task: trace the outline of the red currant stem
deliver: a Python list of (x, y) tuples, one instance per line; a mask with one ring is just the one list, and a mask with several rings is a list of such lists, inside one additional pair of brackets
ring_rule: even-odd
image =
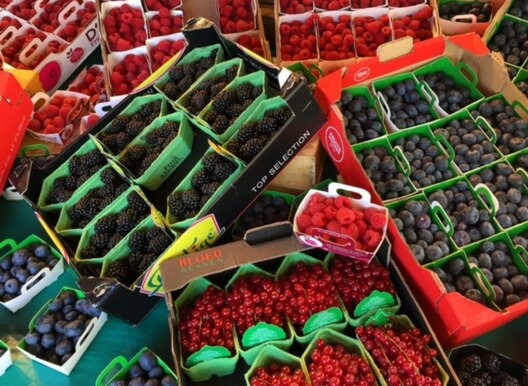
[[(308, 304), (308, 299), (306, 290), (303, 287), (303, 292), (306, 303)], [(314, 315), (312, 313), (311, 307), (308, 306), (308, 310), (310, 314), (310, 316)]]
[(420, 374), (419, 368), (416, 365), (403, 349), (398, 345), (396, 341), (391, 338), (390, 335), (386, 334), (383, 330), (384, 329), (380, 329), (380, 330), (399, 350), (406, 358), (411, 364), (414, 368), (417, 374)]
[(411, 334), (411, 338), (417, 342), (419, 344), (420, 344), (422, 351), (426, 353), (429, 353), (429, 347), (422, 341), (416, 337), (412, 335)]

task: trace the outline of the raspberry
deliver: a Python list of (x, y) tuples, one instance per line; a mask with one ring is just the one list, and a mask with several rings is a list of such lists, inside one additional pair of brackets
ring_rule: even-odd
[(352, 205), (350, 199), (342, 196), (339, 196), (335, 198), (335, 206), (338, 208), (352, 208)]
[(113, 70), (110, 76), (111, 83), (114, 85), (117, 85), (123, 83), (125, 80), (125, 76), (121, 73), (117, 71)]
[(318, 213), (324, 213), (324, 211), (326, 207), (327, 206), (322, 203), (314, 202), (310, 202), (310, 203), (308, 206), (309, 211), (313, 214)]
[(122, 12), (120, 16), (121, 23), (132, 24), (134, 18), (133, 14), (130, 12)]
[(380, 25), (375, 21), (366, 24), (366, 28), (370, 33), (374, 35), (375, 34), (379, 31), (380, 27)]
[(358, 220), (356, 219), (355, 225), (357, 226), (359, 235), (360, 234), (364, 234), (367, 231), (368, 227), (367, 223), (363, 220)]
[(240, 7), (236, 9), (236, 16), (237, 18), (245, 20), (248, 19), (249, 15), (248, 10), (244, 8)]
[(363, 237), (363, 240), (367, 246), (371, 249), (375, 249), (375, 248), (381, 241), (381, 237), (379, 233), (373, 230), (368, 229), (365, 233)]
[(132, 44), (128, 41), (121, 38), (117, 41), (115, 48), (116, 48), (116, 51), (125, 51), (133, 48)]
[(342, 225), (348, 225), (355, 221), (356, 219), (355, 213), (351, 209), (344, 207), (340, 207), (337, 212), (336, 214), (336, 218), (338, 222)]
[(55, 116), (52, 121), (54, 126), (58, 128), (64, 128), (66, 122), (64, 118), (60, 116)]
[(170, 42), (166, 40), (159, 42), (157, 46), (157, 49), (163, 53), (169, 53), (171, 46)]
[(237, 20), (235, 24), (235, 31), (238, 32), (243, 32), (249, 30), (248, 24), (246, 21), (242, 20)]
[(40, 121), (36, 119), (31, 119), (28, 124), (28, 129), (35, 132), (39, 132), (42, 128), (42, 125)]
[(380, 212), (376, 212), (371, 216), (369, 220), (368, 220), (372, 228), (379, 230), (381, 230), (385, 227), (387, 220), (385, 214)]
[(391, 35), (391, 30), (389, 26), (385, 26), (381, 29), (381, 33), (386, 37), (390, 37)]
[(307, 233), (306, 230), (308, 227), (312, 226), (312, 219), (309, 215), (305, 214), (302, 214), (297, 217), (297, 225), (300, 231), (303, 232)]
[(359, 233), (357, 225), (353, 223), (351, 223), (345, 228), (344, 229), (343, 233), (349, 236), (355, 240), (357, 240), (359, 236)]
[(311, 219), (313, 226), (321, 228), (323, 228), (325, 227), (327, 222), (324, 213), (320, 212), (318, 212), (314, 214)]
[(51, 118), (53, 118), (59, 115), (59, 109), (57, 106), (50, 104), (44, 108), (43, 111), (46, 117)]
[(418, 30), (416, 29), (420, 28), (421, 22), (418, 20), (412, 20), (409, 24), (409, 28), (413, 30)]
[(333, 206), (326, 206), (324, 210), (324, 214), (327, 220), (330, 221), (335, 219), (337, 214), (337, 208)]
[(326, 229), (330, 231), (338, 233), (340, 232), (342, 227), (341, 226), (338, 221), (334, 220), (332, 220), (327, 223)]
[(165, 7), (161, 7), (159, 11), (159, 16), (163, 18), (169, 18), (171, 17), (171, 13), (169, 9)]

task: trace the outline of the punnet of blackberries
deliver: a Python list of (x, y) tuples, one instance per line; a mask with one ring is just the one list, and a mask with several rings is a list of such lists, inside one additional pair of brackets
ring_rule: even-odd
[[(107, 128), (97, 134), (97, 138), (114, 154), (118, 154), (126, 148), (128, 144), (134, 140), (143, 130), (146, 127), (160, 115), (162, 103), (160, 99), (140, 105), (141, 106), (136, 114), (119, 115), (112, 120)], [(141, 97), (135, 100), (140, 101)]]
[(224, 133), (236, 120), (253, 102), (253, 101), (263, 93), (263, 87), (259, 85), (255, 86), (248, 82), (238, 84), (237, 88), (225, 89), (213, 99), (209, 110), (203, 115), (203, 119), (207, 122), (215, 133), (220, 135)]
[(61, 261), (53, 255), (48, 244), (35, 243), (23, 248), (19, 249), (0, 260), (0, 301), (7, 302), (21, 295), (22, 287), (42, 270), (46, 268), (51, 270)]
[(496, 136), (496, 141), (495, 145), (502, 154), (506, 155), (517, 152), (526, 148), (528, 143), (527, 138), (528, 136), (527, 123), (524, 119), (520, 118), (513, 107), (500, 98), (481, 103), (478, 108), (472, 111), (473, 117), (477, 117), (482, 116), (489, 122)]
[(66, 202), (78, 188), (100, 169), (107, 164), (106, 158), (97, 150), (93, 150), (81, 155), (74, 155), (67, 161), (68, 175), (56, 178), (52, 184), (51, 190), (46, 199), (46, 204), (48, 205)]
[(370, 106), (367, 98), (361, 95), (355, 96), (346, 91), (341, 93), (341, 99), (336, 103), (343, 116), (343, 120), (347, 138), (351, 144), (359, 143), (376, 138), (386, 133), (386, 130), (377, 110), (374, 107)]
[(281, 129), (292, 115), (291, 111), (287, 106), (266, 111), (262, 119), (258, 121), (252, 121), (244, 123), (232, 139), (227, 143), (226, 148), (233, 154), (247, 163), (251, 162), (272, 139), (277, 132)]
[(483, 305), (488, 305), (487, 300), (481, 290), (477, 285), (470, 274), (465, 261), (463, 257), (455, 257), (451, 258), (441, 266), (429, 267), (438, 277), (444, 285), (446, 292), (457, 292), (468, 299)]
[(363, 168), (373, 184), (376, 191), (384, 201), (405, 196), (413, 192), (411, 184), (405, 174), (401, 171), (401, 167), (395, 157), (383, 146), (377, 146), (372, 148), (368, 148), (360, 152), (356, 152), (356, 155)]
[(408, 79), (402, 82), (398, 82), (391, 86), (387, 86), (380, 90), (389, 110), (391, 120), (398, 130), (424, 124), (437, 118), (431, 114), (429, 102), (421, 96), (417, 89), (417, 82), (413, 79)]
[(235, 64), (226, 69), (224, 73), (216, 77), (204, 80), (190, 90), (186, 96), (186, 103), (184, 103), (184, 107), (192, 114), (197, 115), (227, 86), (230, 82), (234, 80), (240, 67)]
[(126, 148), (119, 160), (135, 177), (141, 177), (165, 149), (178, 135), (180, 126), (179, 122), (167, 121), (159, 127), (150, 131), (143, 136), (144, 143), (137, 143)]
[(117, 377), (120, 379), (113, 379), (109, 384), (109, 386), (177, 386), (178, 384), (175, 378), (172, 374), (166, 372), (162, 366), (157, 356), (151, 350), (145, 350), (140, 356), (136, 363), (132, 363), (131, 365), (123, 376)]
[(457, 119), (450, 121), (448, 125), (442, 128), (438, 128), (434, 130), (434, 134), (443, 136), (450, 144), (455, 155), (454, 162), (462, 173), (464, 173), (482, 166), (492, 163), (501, 157), (490, 140), (482, 130), (478, 128), (472, 119)]
[(439, 7), (439, 14), (442, 19), (451, 20), (453, 17), (458, 16), (456, 20), (457, 22), (466, 23), (473, 23), (474, 19), (470, 17), (464, 18), (463, 15), (474, 15), (477, 23), (484, 23), (490, 21), (493, 8), (491, 2), (471, 2), (463, 3), (456, 1), (449, 1)]
[(502, 357), (491, 352), (487, 352), (483, 350), (477, 350), (477, 352), (468, 354), (461, 357), (453, 366), (458, 377), (463, 386), (482, 385), (501, 386), (505, 385), (510, 386), (524, 386), (528, 385), (528, 371), (520, 369), (521, 365), (517, 368), (511, 366), (511, 362), (506, 362)]
[(85, 259), (102, 258), (122, 240), (137, 225), (150, 214), (150, 207), (137, 192), (130, 192), (126, 198), (128, 204), (118, 213), (107, 214), (97, 220), (94, 225), (94, 233), (91, 237), (88, 242), (80, 252), (81, 258)]
[(528, 55), (528, 31), (526, 25), (521, 21), (514, 21), (510, 18), (504, 18), (501, 23), (496, 33), (489, 40), (487, 44), (488, 48), (492, 51), (499, 52), (507, 63), (517, 66), (522, 66)]
[(458, 181), (446, 190), (438, 190), (429, 195), (429, 202), (437, 201), (444, 210), (449, 218), (454, 229), (452, 239), (458, 247), (462, 247), (472, 243), (489, 237), (497, 233), (491, 217), (490, 211), (477, 201), (468, 183), (464, 181)]
[(471, 97), (471, 92), (469, 88), (456, 83), (456, 80), (452, 77), (441, 71), (438, 72), (425, 75), (426, 76), (419, 76), (418, 79), (425, 82), (432, 90), (437, 97), (439, 106), (447, 113), (453, 113), (458, 111), (474, 101)]
[(191, 63), (177, 63), (170, 68), (168, 72), (168, 81), (163, 88), (163, 93), (170, 99), (174, 101), (178, 99), (184, 93), (191, 88), (191, 85), (204, 73), (215, 65), (215, 60), (218, 49), (213, 49), (208, 56)]
[(228, 159), (221, 156), (215, 152), (210, 152), (203, 157), (200, 162), (202, 168), (198, 169), (191, 177), (189, 188), (174, 191), (168, 197), (167, 203), (170, 214), (174, 217), (176, 222), (195, 217), (213, 195), (222, 185), (236, 170), (236, 165)]
[(291, 205), (280, 195), (275, 196), (268, 194), (261, 194), (239, 218), (238, 223), (233, 232), (237, 236), (243, 237), (247, 230), (261, 226), (287, 220), (289, 219), (291, 209)]
[[(484, 169), (479, 172), (468, 177), (471, 184), (475, 186), (478, 184), (485, 184), (497, 200), (499, 205), (495, 214), (495, 218), (502, 228), (506, 229), (524, 222), (528, 221), (528, 194), (526, 194), (526, 180), (523, 175), (515, 171), (509, 164), (502, 162), (491, 168)], [(482, 194), (482, 199), (487, 205), (491, 205), (486, 196)]]
[(129, 185), (126, 180), (121, 177), (113, 168), (109, 167), (101, 171), (99, 179), (104, 184), (99, 187), (91, 189), (84, 195), (73, 205), (67, 209), (67, 213), (72, 222), (69, 229), (83, 228), (99, 213), (110, 204), (122, 193), (127, 189)]
[(521, 301), (528, 299), (528, 278), (525, 272), (521, 272), (518, 265), (514, 262), (512, 252), (505, 241), (491, 241), (487, 240), (481, 244), (477, 250), (468, 256), (470, 262), (476, 264), (492, 285), (495, 294), (494, 303), (502, 308), (508, 307)]
[(449, 255), (452, 251), (450, 245), (449, 237), (437, 224), (431, 216), (431, 211), (429, 203), (424, 198), (423, 200), (415, 199), (410, 199), (403, 205), (396, 208), (389, 209), (389, 213), (393, 220), (396, 227), (405, 240), (418, 263), (423, 264), (431, 263)]
[(170, 246), (173, 241), (172, 237), (162, 229), (156, 226), (153, 226), (149, 228), (137, 229), (131, 232), (127, 240), (127, 245), (130, 250), (129, 254), (121, 258), (110, 263), (106, 271), (103, 276), (114, 278), (123, 284), (129, 286), (147, 270), (154, 261)]
[(79, 298), (75, 292), (70, 290), (63, 290), (58, 297), (50, 303), (46, 312), (38, 317), (34, 326), (24, 339), (26, 351), (48, 362), (58, 365), (62, 365), (66, 363), (75, 352), (75, 347), (80, 338), (93, 318), (97, 318), (101, 315), (101, 311), (97, 308), (86, 298)]

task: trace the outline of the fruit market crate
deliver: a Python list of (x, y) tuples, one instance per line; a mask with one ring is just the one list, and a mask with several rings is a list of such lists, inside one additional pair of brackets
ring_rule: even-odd
[[(82, 291), (63, 286), (56, 298), (49, 300), (35, 315), (31, 320), (29, 324), (29, 332), (20, 343), (16, 346), (22, 353), (32, 360), (68, 376), (79, 361), (108, 319), (107, 315), (94, 307), (89, 302), (85, 302), (86, 296)], [(80, 326), (68, 326), (68, 336), (65, 329), (63, 342), (68, 342), (70, 344), (63, 343), (61, 351), (65, 353), (60, 356), (66, 359), (61, 363), (57, 356), (54, 363), (53, 359), (41, 357), (37, 348), (39, 344), (31, 344), (26, 340), (30, 339), (37, 342), (39, 331), (48, 331), (47, 326), (41, 326), (45, 323), (50, 326), (55, 322), (52, 314), (54, 309), (60, 309), (69, 305), (63, 305), (65, 297), (71, 299), (72, 310), (82, 299), (84, 309), (80, 312), (91, 320), (85, 325), (83, 321), (81, 323), (83, 327), (79, 330)], [(68, 338), (71, 333), (72, 337), (76, 336), (75, 343)], [(64, 328), (69, 324), (65, 323)]]
[(2, 341), (0, 341), (0, 352), (3, 352), (0, 356), (0, 376), (3, 375), (12, 363), (11, 353), (9, 347)]
[(147, 382), (151, 379), (159, 379), (164, 386), (178, 386), (177, 377), (172, 370), (164, 361), (148, 348), (144, 347), (129, 360), (122, 356), (115, 357), (99, 374), (96, 380), (96, 386), (106, 386), (121, 381), (129, 379), (129, 374), (140, 374), (144, 376), (152, 371), (156, 376), (146, 380)]
[[(27, 269), (27, 259), (31, 257), (36, 258), (37, 263), (43, 262), (43, 266), (33, 267), (31, 271), (31, 278), (28, 277), (25, 282), (20, 282), (17, 276), (11, 277), (10, 280), (14, 278), (19, 282), (20, 289), (14, 295), (11, 299), (0, 302), (1, 304), (12, 312), (16, 312), (27, 304), (40, 292), (56, 280), (64, 271), (64, 259), (57, 251), (35, 235), (31, 235), (17, 244), (15, 240), (11, 239), (5, 239), (0, 244), (0, 249), (8, 248), (10, 250), (0, 257), (0, 267), (5, 274), (9, 271), (3, 267), (10, 259), (13, 267), (19, 267), (21, 271)], [(37, 246), (41, 249), (29, 251)], [(6, 294), (5, 287), (6, 280), (3, 289)], [(44, 262), (43, 258), (49, 260)], [(13, 257), (17, 260), (13, 262)], [(18, 254), (18, 257), (13, 255)]]

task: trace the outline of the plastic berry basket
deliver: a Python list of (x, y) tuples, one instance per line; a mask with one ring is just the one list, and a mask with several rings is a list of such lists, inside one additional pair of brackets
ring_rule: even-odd
[(526, 62), (526, 59), (517, 63), (512, 63), (507, 60), (508, 56), (504, 55), (504, 53), (500, 51), (502, 45), (508, 41), (507, 37), (504, 42), (500, 42), (496, 43), (495, 40), (496, 36), (500, 34), (503, 27), (505, 23), (511, 23), (521, 25), (524, 30), (528, 30), (528, 22), (520, 18), (515, 17), (509, 14), (504, 14), (500, 20), (500, 22), (493, 25), (488, 28), (482, 38), (490, 50), (491, 51), (498, 51), (503, 58), (506, 64), (510, 64), (516, 66), (523, 67)]
[[(384, 291), (373, 290), (370, 295), (361, 300), (356, 306), (352, 313), (348, 310), (343, 301), (343, 308), (345, 316), (349, 324), (353, 327), (365, 325), (370, 317), (374, 316), (377, 311), (381, 309), (387, 312), (396, 314), (399, 310), (401, 306), (401, 301), (396, 291), (395, 291), (394, 295)], [(336, 256), (333, 254), (328, 254), (325, 259), (324, 262), (326, 269), (330, 272), (331, 265)], [(369, 264), (380, 264), (376, 258)], [(354, 315), (354, 311), (364, 309), (358, 314)]]
[[(263, 347), (267, 345), (273, 345), (285, 351), (289, 350), (294, 341), (294, 332), (291, 325), (285, 321), (285, 325), (281, 327), (263, 322), (258, 322), (246, 330), (242, 336), (239, 335), (240, 355), (248, 365), (252, 364)], [(256, 275), (260, 277), (267, 278), (275, 280), (273, 275), (263, 270), (252, 264), (245, 264), (240, 267), (231, 278), (226, 286), (226, 290), (229, 292), (236, 280), (242, 277), (250, 275)]]
[(294, 370), (301, 369), (307, 380), (308, 378), (308, 371), (305, 364), (302, 359), (280, 349), (272, 345), (268, 345), (263, 347), (250, 368), (244, 375), (247, 386), (251, 386), (251, 380), (255, 374), (258, 368), (265, 367), (275, 364), (286, 365)]
[(108, 364), (99, 374), (95, 382), (96, 386), (109, 386), (112, 382), (126, 379), (126, 377), (130, 369), (136, 364), (138, 364), (141, 357), (145, 352), (152, 352), (156, 358), (156, 364), (164, 371), (165, 375), (172, 377), (177, 381), (178, 379), (176, 375), (170, 367), (158, 356), (154, 352), (145, 346), (128, 361), (124, 356), (118, 356), (111, 360)]
[(9, 248), (9, 251), (0, 257), (0, 262), (11, 257), (12, 254), (22, 249), (27, 248), (35, 244), (39, 244), (49, 246), (50, 255), (58, 260), (54, 267), (50, 269), (49, 266), (42, 268), (30, 279), (25, 282), (21, 287), (21, 294), (8, 301), (4, 302), (0, 302), (3, 306), (12, 312), (16, 312), (27, 304), (40, 292), (56, 280), (64, 271), (64, 259), (62, 255), (48, 244), (35, 235), (31, 235), (17, 244), (14, 239), (6, 239), (0, 242), (0, 249)]
[[(162, 117), (157, 118), (143, 130), (141, 134), (132, 141), (120, 154), (117, 159), (123, 169), (127, 170), (130, 177), (133, 182), (152, 191), (156, 190), (178, 167), (187, 157), (191, 153), (194, 138), (194, 134), (189, 121), (186, 116), (181, 110), (176, 112)], [(147, 135), (160, 128), (168, 122), (178, 123), (179, 127), (177, 136), (166, 146), (152, 163), (143, 173), (141, 176), (134, 176), (121, 162), (122, 159), (128, 148), (136, 145), (149, 146), (146, 140)]]
[[(209, 379), (214, 375), (221, 377), (229, 375), (234, 373), (240, 356), (239, 342), (235, 331), (233, 330), (234, 350), (236, 351), (232, 354), (227, 348), (216, 346), (204, 346), (197, 352), (193, 354), (204, 354), (202, 361), (197, 361), (197, 363), (189, 363), (190, 356), (184, 360), (183, 355), (178, 355), (179, 365), (185, 374), (194, 382), (201, 382)], [(204, 278), (199, 278), (190, 282), (175, 301), (174, 305), (176, 313), (177, 323), (179, 323), (180, 316), (179, 311), (190, 304), (199, 296), (204, 293), (209, 286), (213, 284), (208, 280)], [(177, 333), (178, 345), (181, 351), (181, 333), (176, 325)]]
[(238, 66), (237, 77), (245, 75), (245, 65), (241, 58), (235, 58), (217, 64), (211, 68), (199, 77), (194, 84), (192, 88), (182, 94), (183, 95), (174, 102), (174, 106), (177, 108), (182, 109), (190, 113), (188, 109), (190, 102), (189, 98), (191, 93), (194, 89), (198, 88), (202, 85), (204, 81), (216, 80), (223, 77), (227, 74), (227, 70), (233, 66)]
[[(306, 344), (312, 340), (317, 331), (323, 328), (330, 328), (339, 331), (343, 331), (347, 325), (347, 320), (343, 310), (344, 306), (336, 288), (336, 294), (338, 295), (339, 307), (332, 306), (320, 312), (311, 315), (303, 326), (301, 331), (296, 330), (291, 320), (288, 322), (292, 325), (291, 329), (295, 334), (295, 340), (301, 344)], [(323, 262), (305, 253), (298, 252), (286, 255), (282, 261), (276, 272), (276, 280), (280, 280), (291, 272), (297, 263), (303, 263), (308, 266), (319, 265), (327, 272)]]
[[(84, 197), (91, 191), (105, 186), (106, 185), (100, 178), (102, 172), (112, 167), (109, 165), (102, 168), (95, 174), (93, 178), (76, 190), (69, 200), (65, 203), (60, 212), (58, 220), (54, 230), (60, 235), (64, 237), (77, 236), (81, 236), (83, 229), (81, 228), (75, 228), (75, 224), (67, 212), (73, 207)], [(119, 195), (114, 198), (119, 198)]]
[[(209, 199), (201, 208), (195, 216), (181, 220), (180, 220), (167, 208), (165, 219), (172, 230), (179, 231), (186, 229), (192, 225), (196, 220), (200, 218), (208, 211), (211, 206), (223, 193), (240, 174), (245, 166), (238, 160), (230, 157), (228, 159), (236, 165), (236, 169), (221, 185)], [(191, 182), (193, 175), (204, 167), (201, 161), (196, 163), (196, 164), (182, 181), (178, 185), (173, 192), (179, 192), (191, 188)], [(204, 156), (215, 151), (211, 148), (204, 153)]]
[[(74, 347), (74, 351), (67, 361), (61, 365), (50, 362), (38, 357), (27, 350), (27, 346), (25, 339), (21, 340), (17, 347), (21, 352), (32, 360), (48, 367), (63, 374), (68, 375), (75, 367), (87, 349), (108, 319), (107, 313), (101, 312), (98, 316), (92, 318), (79, 338)], [(85, 294), (82, 291), (67, 287), (63, 287), (60, 291), (57, 297), (48, 301), (44, 305), (35, 315), (31, 320), (29, 324), (29, 332), (35, 331), (36, 321), (48, 311), (49, 305), (65, 291), (70, 291), (74, 293), (77, 299), (82, 299), (86, 298)]]
[(1, 355), (0, 356), (0, 376), (2, 376), (12, 363), (11, 353), (9, 348), (4, 342), (0, 340), (0, 350), (5, 350), (5, 352)]
[[(49, 175), (44, 180), (42, 183), (42, 187), (37, 202), (38, 208), (44, 211), (60, 211), (65, 204), (65, 202), (49, 204), (47, 202), (48, 197), (52, 191), (54, 181), (59, 178), (64, 177), (70, 177), (69, 167), (69, 163), (72, 157), (83, 155), (95, 150), (99, 151), (94, 142), (88, 139), (72, 156)], [(88, 183), (88, 179), (85, 183), (84, 184)]]
[[(216, 50), (215, 58), (214, 62), (217, 64), (225, 60), (225, 54), (224, 50), (220, 44), (209, 45), (211, 46), (202, 47), (199, 49), (194, 49), (190, 51), (186, 50), (183, 52), (184, 56), (176, 63), (170, 68), (177, 67), (183, 65), (197, 62), (202, 59), (208, 58)], [(166, 98), (170, 100), (163, 91), (170, 78), (168, 73), (166, 73), (154, 84), (155, 88), (159, 90)], [(188, 89), (192, 89), (196, 79), (193, 83)]]
[(386, 384), (379, 370), (379, 369), (358, 339), (353, 338), (335, 330), (323, 328), (317, 332), (313, 339), (303, 352), (301, 358), (306, 367), (309, 369), (311, 361), (311, 356), (317, 345), (318, 340), (322, 340), (327, 344), (334, 346), (340, 345), (344, 348), (346, 353), (358, 355), (361, 359), (367, 362), (375, 378), (381, 385)]
[[(474, 14), (461, 12), (461, 13), (454, 16), (450, 19), (439, 17), (439, 23), (442, 33), (446, 35), (463, 34), (463, 33), (474, 32), (481, 36), (482, 36), (490, 25), (491, 21), (494, 16), (492, 11), (490, 18), (485, 21), (479, 21)], [(454, 0), (456, 1), (449, 0), (445, 1), (441, 0), (438, 5), (439, 13), (443, 6), (454, 3), (461, 6), (467, 5), (471, 5), (474, 1), (462, 1)], [(482, 2), (483, 4), (492, 6), (492, 2)]]
[(262, 91), (258, 97), (254, 99), (252, 103), (235, 119), (223, 133), (217, 133), (212, 129), (210, 124), (203, 119), (207, 113), (213, 109), (213, 103), (214, 99), (208, 104), (196, 118), (192, 117), (191, 120), (195, 121), (199, 128), (203, 130), (206, 134), (219, 143), (225, 143), (230, 137), (234, 135), (246, 120), (250, 117), (252, 112), (255, 111), (259, 103), (267, 98), (269, 94), (268, 85), (268, 79), (264, 71), (260, 70), (240, 77), (235, 78), (223, 91), (224, 92), (235, 90), (242, 84), (247, 83), (254, 87), (262, 87)]

